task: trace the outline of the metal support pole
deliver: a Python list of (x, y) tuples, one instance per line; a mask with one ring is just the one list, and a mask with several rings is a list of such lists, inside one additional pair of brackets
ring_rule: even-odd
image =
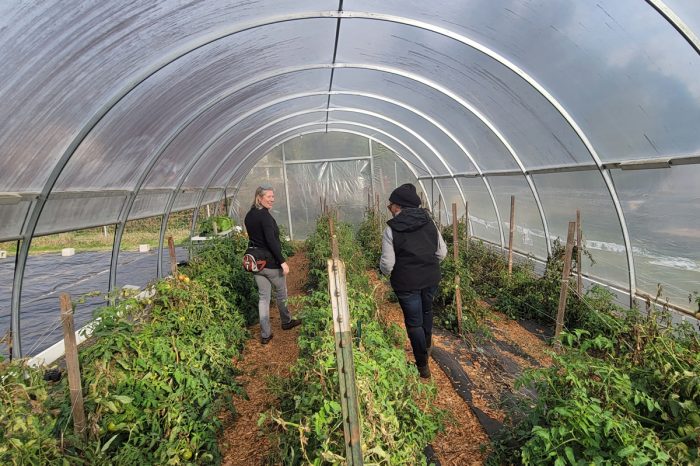
[(513, 257), (513, 250), (514, 234), (515, 224), (514, 226), (515, 218), (515, 196), (511, 195), (510, 217), (509, 230), (508, 258), (508, 271), (509, 277), (512, 273)]
[(373, 198), (376, 191), (375, 186), (375, 172), (373, 152), (372, 145), (372, 139), (368, 138), (369, 151), (370, 163), (370, 178), (371, 176), (370, 185), (370, 191)]
[(162, 263), (164, 245), (165, 241), (165, 237), (167, 230), (167, 226), (173, 205), (177, 196), (177, 191), (173, 191), (170, 196), (167, 203), (161, 222), (161, 227), (159, 237), (159, 242), (157, 258), (157, 278), (163, 278)]
[(282, 157), (283, 177), (284, 181), (284, 185), (286, 200), (288, 219), (289, 231), (290, 239), (293, 240), (294, 238), (294, 233), (292, 221), (291, 210), (291, 203), (289, 194), (288, 183), (287, 165), (286, 156), (285, 145), (284, 143), (281, 145)]

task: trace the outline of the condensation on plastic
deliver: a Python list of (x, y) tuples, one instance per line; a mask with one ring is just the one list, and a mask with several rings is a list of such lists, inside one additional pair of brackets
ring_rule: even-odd
[(445, 94), (415, 80), (397, 75), (361, 69), (343, 68), (335, 71), (333, 84), (334, 90), (346, 92), (361, 92), (397, 101), (417, 109), (435, 119), (467, 148), (482, 169), (488, 170), (517, 168), (517, 164), (491, 129), (473, 113)]
[(653, 296), (657, 294), (657, 284), (661, 282), (664, 297), (668, 297), (672, 303), (697, 309), (697, 305), (688, 303), (688, 295), (696, 291), (700, 292), (700, 250), (698, 246), (700, 231), (700, 166), (695, 165), (653, 170), (633, 171), (614, 171), (613, 176), (622, 202), (632, 241), (638, 289)]
[(470, 223), (470, 235), (478, 237), (490, 242), (500, 245), (500, 241), (499, 226), (493, 204), (482, 180), (477, 178), (459, 178), (458, 180), (468, 203)]
[(542, 223), (532, 192), (523, 176), (504, 176), (502, 177), (492, 177), (488, 179), (495, 196), (503, 227), (505, 246), (508, 247), (509, 230), (510, 226), (511, 195), (515, 195), (515, 214), (514, 249), (531, 254), (535, 257), (547, 259), (546, 240)]
[(559, 238), (562, 243), (566, 242), (568, 222), (576, 220), (576, 210), (580, 209), (583, 235), (586, 250), (590, 253), (595, 263), (585, 256), (582, 259), (582, 272), (620, 286), (625, 289), (629, 289), (629, 275), (626, 255), (621, 226), (600, 172), (595, 170), (577, 172), (534, 175), (533, 179), (537, 187), (548, 222), (551, 239)]
[[(254, 24), (264, 18), (280, 18), (289, 13), (305, 11), (325, 11), (338, 9), (320, 1), (295, 1), (199, 2), (184, 4), (180, 2), (84, 2), (80, 0), (57, 2), (11, 2), (12, 6), (4, 9), (0, 22), (0, 41), (4, 46), (0, 52), (0, 119), (5, 125), (0, 137), (0, 147), (4, 148), (5, 160), (13, 169), (0, 171), (0, 191), (39, 191), (57, 160), (82, 125), (130, 80), (176, 50), (184, 50), (214, 34), (234, 30), (235, 25)], [(299, 29), (318, 29), (309, 27), (310, 22), (294, 21)], [(299, 57), (303, 50), (285, 49), (286, 53)], [(261, 55), (275, 57), (275, 51), (262, 49)], [(332, 54), (332, 47), (327, 45), (328, 54)]]
[[(636, 0), (607, 0), (592, 2), (573, 2), (569, 0), (538, 0), (530, 2), (514, 2), (510, 0), (492, 0), (424, 2), (417, 0), (389, 0), (378, 3), (365, 0), (346, 0), (344, 10), (372, 11), (417, 19), (457, 32), (494, 50), (527, 72), (563, 105), (587, 135), (603, 160), (650, 158), (697, 152), (700, 148), (700, 139), (692, 122), (700, 120), (700, 57), (677, 31), (649, 3)], [(483, 97), (497, 97), (495, 101), (478, 100), (488, 112), (512, 112), (513, 119), (499, 120), (504, 129), (511, 127), (521, 136), (512, 140), (531, 168), (546, 160), (551, 163), (569, 162), (570, 157), (553, 138), (557, 137), (578, 161), (585, 155), (581, 148), (541, 104), (533, 92), (526, 92), (516, 80), (492, 64), (485, 65), (482, 57), (449, 39), (434, 39), (434, 34), (397, 27), (391, 28), (375, 24), (356, 26), (372, 47), (362, 47), (362, 58), (388, 53), (401, 66), (411, 51), (429, 56), (419, 68), (431, 76), (449, 76), (481, 87)], [(700, 24), (697, 1), (671, 0), (665, 2), (699, 34)], [(401, 40), (389, 40), (384, 33), (370, 34), (383, 29), (391, 29)], [(341, 35), (339, 59), (345, 61), (342, 45), (353, 43)], [(349, 33), (352, 25), (343, 24), (343, 33)], [(533, 145), (552, 150), (531, 150)], [(421, 49), (416, 49), (414, 42), (421, 42)], [(514, 105), (507, 105), (506, 98)]]
[(31, 203), (26, 201), (23, 201), (16, 204), (4, 205), (0, 205), (0, 219), (3, 219), (0, 223), (0, 242), (1, 240), (21, 235), (21, 230), (27, 211), (27, 210)]
[(119, 195), (99, 197), (64, 198), (53, 195), (48, 199), (36, 229), (35, 235), (43, 235), (61, 231), (77, 230), (82, 228), (117, 223), (118, 217), (127, 195)]
[[(444, 157), (449, 167), (455, 172), (475, 171), (475, 167), (469, 160), (467, 156), (452, 138), (457, 139), (455, 135), (446, 133), (443, 129), (419, 115), (394, 104), (371, 98), (359, 96), (340, 95), (331, 97), (331, 107), (344, 108), (358, 108), (394, 120), (418, 133), (432, 144)], [(440, 163), (429, 159), (428, 165), (436, 166)]]

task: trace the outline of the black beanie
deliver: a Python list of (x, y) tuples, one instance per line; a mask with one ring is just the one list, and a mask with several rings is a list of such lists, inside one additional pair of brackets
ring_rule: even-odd
[(421, 200), (417, 193), (414, 184), (406, 183), (396, 188), (391, 194), (389, 198), (390, 202), (403, 207), (416, 208), (420, 206)]

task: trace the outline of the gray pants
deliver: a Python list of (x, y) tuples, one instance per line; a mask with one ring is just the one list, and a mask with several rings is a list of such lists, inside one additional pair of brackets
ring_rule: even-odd
[(291, 315), (287, 307), (287, 293), (286, 278), (281, 269), (270, 269), (266, 268), (261, 271), (253, 275), (259, 291), (259, 317), (261, 329), (261, 338), (268, 338), (272, 333), (269, 310), (271, 297), (272, 286), (276, 288), (276, 293), (277, 306), (280, 314), (281, 324), (288, 324), (291, 320)]

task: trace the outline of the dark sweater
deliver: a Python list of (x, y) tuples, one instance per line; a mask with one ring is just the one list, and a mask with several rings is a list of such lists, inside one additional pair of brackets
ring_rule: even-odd
[(438, 231), (428, 212), (420, 208), (404, 208), (401, 213), (387, 222), (392, 231), (393, 244), (396, 260), (390, 279), (393, 289), (397, 291), (406, 291), (417, 290), (437, 285), (441, 278), (439, 260), (436, 255), (436, 251), (438, 244)]
[(265, 249), (271, 254), (273, 260), (268, 260), (265, 268), (280, 269), (282, 264), (286, 261), (282, 253), (279, 237), (280, 230), (275, 220), (270, 213), (268, 209), (252, 207), (245, 217), (244, 222), (249, 238), (249, 246), (253, 246)]

